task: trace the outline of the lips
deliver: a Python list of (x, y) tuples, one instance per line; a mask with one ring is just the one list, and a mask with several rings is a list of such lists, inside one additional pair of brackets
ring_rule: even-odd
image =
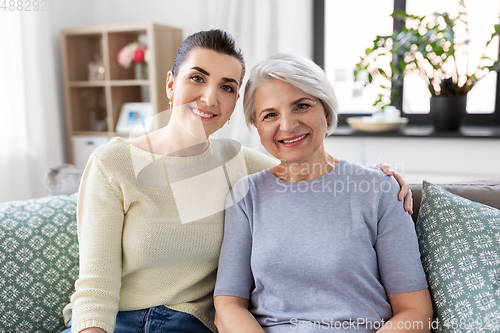
[(216, 114), (206, 110), (201, 109), (197, 109), (189, 106), (190, 110), (197, 116), (203, 120), (209, 120), (217, 116)]
[(287, 138), (278, 141), (285, 144), (292, 144), (298, 142), (302, 140), (308, 136), (307, 132), (306, 134), (299, 135)]

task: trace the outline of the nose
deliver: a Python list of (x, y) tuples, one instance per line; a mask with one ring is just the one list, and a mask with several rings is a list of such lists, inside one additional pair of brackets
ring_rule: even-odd
[(213, 106), (217, 104), (217, 89), (218, 88), (207, 85), (203, 91), (200, 99), (203, 102), (208, 106)]
[(295, 128), (299, 125), (299, 121), (297, 119), (294, 114), (288, 112), (284, 112), (281, 117), (280, 128), (283, 132), (293, 132)]

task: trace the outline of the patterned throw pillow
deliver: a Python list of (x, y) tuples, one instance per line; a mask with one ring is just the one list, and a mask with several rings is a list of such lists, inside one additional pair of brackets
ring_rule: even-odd
[(65, 328), (62, 317), (62, 309), (69, 301), (71, 295), (74, 291), (74, 282), (78, 276), (78, 249), (76, 219), (76, 194), (69, 196), (62, 195), (24, 201), (0, 203), (0, 332), (44, 332), (59, 332)]
[(422, 262), (427, 278), (433, 301), (434, 311), (434, 319), (433, 326), (437, 332), (500, 332), (500, 210), (468, 200), (450, 193), (438, 186), (424, 181), (421, 206), (416, 227), (419, 241)]

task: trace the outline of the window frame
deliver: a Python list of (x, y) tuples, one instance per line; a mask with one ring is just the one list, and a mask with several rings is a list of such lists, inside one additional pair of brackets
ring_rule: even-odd
[[(325, 0), (313, 0), (313, 61), (324, 69), (325, 31)], [(495, 102), (494, 112), (486, 114), (477, 113), (465, 115), (464, 126), (485, 126), (500, 125), (500, 71), (497, 71), (497, 76)], [(401, 96), (398, 101), (391, 103), (402, 111), (402, 116), (409, 118), (409, 124), (414, 125), (432, 125), (431, 117), (429, 113), (423, 114), (405, 113), (403, 109)], [(368, 114), (359, 112), (360, 113), (339, 113), (339, 123), (342, 125), (347, 123), (345, 119), (355, 116), (363, 116)], [(394, 9), (406, 10), (406, 0), (394, 0)], [(394, 19), (393, 29), (399, 29), (405, 21), (398, 19)], [(500, 54), (500, 46), (499, 48), (499, 56)]]

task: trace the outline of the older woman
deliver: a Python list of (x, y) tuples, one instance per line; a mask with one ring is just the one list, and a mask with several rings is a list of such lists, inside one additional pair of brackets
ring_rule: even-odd
[(412, 221), (396, 197), (400, 186), (378, 169), (360, 166), (332, 156), (325, 151), (323, 140), (335, 127), (337, 120), (337, 100), (324, 72), (310, 60), (290, 55), (277, 55), (257, 65), (252, 71), (245, 90), (244, 105), (247, 123), (255, 126), (266, 150), (281, 161), (279, 165), (242, 179), (237, 183), (229, 200), (240, 197), (240, 201), (226, 210), (224, 239), (221, 252), (215, 294), (215, 305), (218, 318), (216, 324), (220, 332), (279, 332), (325, 330), (369, 332), (393, 330), (430, 331), (429, 324), (433, 312)]

